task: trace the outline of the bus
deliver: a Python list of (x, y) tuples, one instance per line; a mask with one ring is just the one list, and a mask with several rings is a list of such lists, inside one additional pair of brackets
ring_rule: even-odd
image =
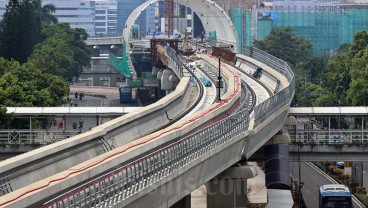
[(319, 207), (322, 208), (351, 208), (353, 207), (352, 202), (352, 195), (347, 186), (346, 185), (336, 184), (324, 184), (326, 185), (321, 185), (319, 188)]
[(132, 102), (132, 89), (127, 85), (121, 85), (119, 89), (120, 101), (121, 104), (128, 103)]

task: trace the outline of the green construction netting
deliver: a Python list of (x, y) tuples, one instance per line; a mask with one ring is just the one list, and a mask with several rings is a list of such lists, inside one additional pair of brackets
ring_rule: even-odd
[(137, 80), (133, 80), (129, 81), (129, 87), (132, 88), (138, 88), (143, 87), (143, 81), (140, 79), (135, 79)]
[(120, 61), (115, 55), (111, 54), (109, 55), (108, 64), (119, 72), (124, 76), (127, 78), (131, 78), (132, 76), (132, 72), (129, 65), (128, 61), (128, 57), (126, 51), (126, 45), (124, 42), (122, 52), (122, 58)]
[(269, 34), (272, 28), (279, 27), (289, 27), (293, 29), (297, 35), (305, 37), (313, 42), (314, 51), (318, 54), (323, 53), (327, 53), (345, 43), (351, 43), (353, 39), (353, 35), (360, 30), (368, 30), (368, 8), (356, 6), (338, 10), (339, 11), (326, 11), (322, 12), (308, 11), (273, 11), (271, 17), (267, 19), (257, 20), (257, 39), (262, 39)]
[(250, 13), (246, 13), (245, 16), (245, 34), (242, 35), (245, 35), (245, 45), (247, 46), (251, 46), (251, 15)]
[(238, 39), (237, 48), (239, 53), (242, 53), (243, 43), (243, 26), (242, 28), (243, 22), (243, 12), (242, 8), (233, 8), (231, 12), (232, 16), (232, 20), (234, 25), (237, 32)]
[(142, 72), (142, 79), (156, 79), (157, 77), (157, 75), (153, 75), (152, 72)]
[(217, 41), (217, 36), (216, 31), (210, 31), (206, 33), (206, 41), (212, 44), (215, 44)]

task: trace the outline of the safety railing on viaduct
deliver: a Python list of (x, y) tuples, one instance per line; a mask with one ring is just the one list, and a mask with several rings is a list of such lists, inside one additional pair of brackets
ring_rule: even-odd
[[(233, 143), (248, 130), (250, 112), (244, 110), (233, 114), (203, 129), (183, 138), (180, 138), (150, 153), (143, 153), (133, 161), (126, 162), (104, 174), (59, 195), (55, 198), (44, 203), (43, 207), (79, 207), (102, 206), (113, 206), (157, 182), (181, 170), (186, 166), (190, 166), (193, 162), (213, 151)], [(286, 76), (290, 82), (290, 85), (286, 87), (262, 103), (255, 107), (255, 125), (262, 123), (268, 116), (289, 104), (294, 94), (294, 77), (292, 72), (286, 63), (268, 54), (257, 49), (246, 50), (245, 54), (254, 58), (270, 66)], [(173, 61), (180, 62), (178, 56), (168, 51), (168, 54)]]
[(287, 78), (290, 84), (260, 104), (256, 106), (254, 110), (255, 118), (255, 123), (254, 121), (255, 127), (261, 123), (266, 119), (272, 114), (286, 105), (290, 103), (294, 95), (295, 91), (295, 81), (294, 74), (286, 62), (271, 55), (265, 52), (253, 47), (245, 47), (243, 51), (244, 54), (253, 58), (269, 66), (273, 69), (282, 74)]

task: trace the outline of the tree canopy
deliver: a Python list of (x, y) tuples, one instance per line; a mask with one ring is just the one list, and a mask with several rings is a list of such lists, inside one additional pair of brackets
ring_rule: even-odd
[(10, 0), (8, 5), (6, 6), (6, 10), (3, 16), (3, 19), (1, 23), (0, 38), (0, 56), (10, 60), (12, 58), (22, 63), (26, 62), (28, 57), (32, 53), (33, 47), (39, 40), (41, 30), (36, 19), (33, 14), (33, 6), (30, 0), (25, 0), (21, 1), (15, 0)]
[(9, 128), (11, 121), (12, 123), (13, 117), (12, 119), (12, 114), (6, 114), (6, 108), (0, 107), (0, 129), (4, 129)]
[(51, 5), (46, 5), (42, 7), (42, 0), (10, 0), (7, 6), (0, 25), (0, 56), (9, 60), (14, 59), (24, 64), (33, 51), (35, 45), (40, 42), (42, 23), (47, 24), (56, 23), (57, 21), (56, 17), (51, 14), (55, 9), (55, 7)]
[[(333, 59), (329, 61), (326, 72), (323, 77), (321, 84), (324, 89), (324, 93), (315, 101), (319, 104), (325, 106), (330, 105), (346, 105), (350, 106), (363, 105), (368, 105), (368, 82), (367, 84), (368, 76), (368, 35), (366, 31), (360, 31), (354, 35), (353, 42), (347, 51), (345, 49)], [(327, 102), (328, 97), (331, 101)]]
[(78, 76), (82, 71), (82, 67), (90, 65), (90, 57), (92, 56), (92, 52), (85, 43), (85, 41), (88, 37), (86, 32), (81, 29), (73, 29), (68, 25), (64, 23), (55, 24), (44, 27), (42, 35), (43, 42), (37, 45), (30, 59), (30, 62), (47, 73), (51, 73), (62, 77), (67, 80), (71, 81), (74, 76)]
[(33, 65), (29, 63), (22, 65), (14, 60), (10, 61), (0, 58), (0, 66), (6, 66), (5, 70), (3, 70), (5, 67), (1, 67), (2, 73), (0, 80), (0, 106), (26, 106), (24, 107), (33, 106), (37, 106), (41, 107), (50, 106), (60, 106), (63, 102), (63, 98), (68, 92), (68, 84), (61, 78), (52, 74), (44, 73)]
[(313, 55), (311, 42), (302, 38), (296, 36), (289, 28), (278, 28), (271, 31), (270, 35), (264, 38), (264, 40), (254, 42), (254, 46), (290, 63), (295, 73), (297, 82), (296, 87), (296, 92), (293, 103), (299, 106), (345, 106), (368, 105), (368, 31), (361, 31), (355, 34), (351, 44), (344, 44), (329, 55), (325, 54), (318, 56)]
[(253, 44), (255, 47), (268, 53), (289, 63), (294, 67), (301, 62), (309, 62), (313, 55), (312, 42), (302, 37), (297, 36), (290, 28), (273, 28), (269, 35), (262, 40), (255, 40)]

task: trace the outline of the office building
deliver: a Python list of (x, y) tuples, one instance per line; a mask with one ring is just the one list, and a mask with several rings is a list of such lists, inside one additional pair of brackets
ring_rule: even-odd
[(95, 1), (85, 0), (43, 0), (43, 4), (51, 4), (55, 5), (56, 10), (54, 15), (57, 17), (59, 22), (64, 22), (69, 23), (72, 28), (82, 28), (91, 36), (95, 36)]
[(158, 7), (158, 3), (154, 4), (153, 4), (147, 7), (146, 12), (145, 30), (146, 34), (148, 33), (146, 32), (151, 32), (156, 31), (156, 11)]
[(97, 36), (104, 35), (117, 35), (117, 1), (96, 0), (95, 3), (95, 32)]

